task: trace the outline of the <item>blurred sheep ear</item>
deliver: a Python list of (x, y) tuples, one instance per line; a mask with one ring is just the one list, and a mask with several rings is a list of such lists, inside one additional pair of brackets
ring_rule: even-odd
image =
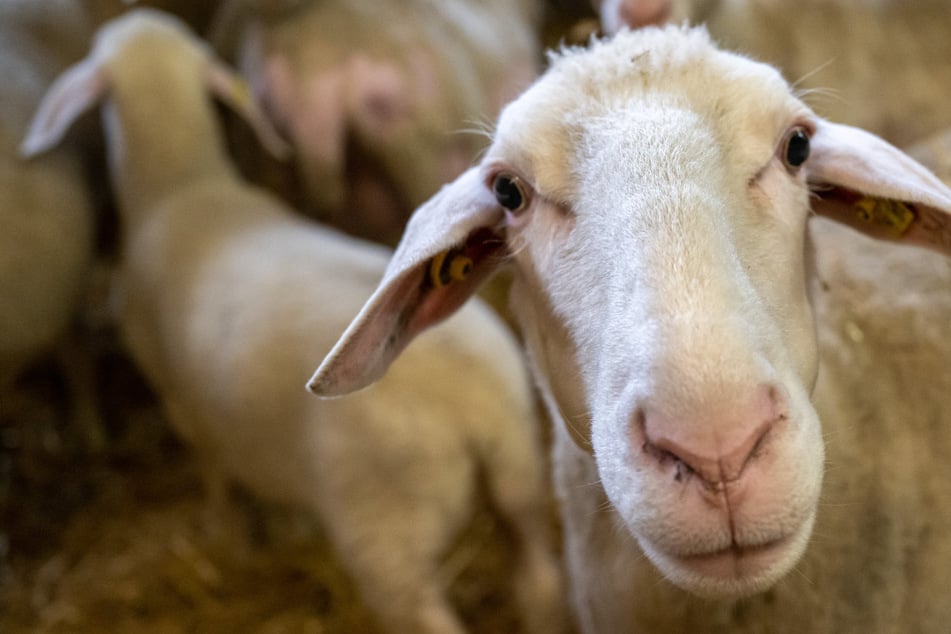
[(478, 168), (471, 168), (415, 211), (378, 288), (312, 377), (307, 387), (318, 396), (337, 396), (363, 388), (380, 378), (399, 353), (422, 331), (446, 318), (463, 304), (498, 266), (505, 252), (505, 243), (498, 226), (503, 219), (503, 211), (486, 185)]
[(291, 149), (275, 129), (255, 99), (247, 82), (223, 63), (211, 58), (208, 65), (206, 78), (210, 90), (248, 123), (256, 134), (263, 147), (277, 158), (283, 160), (289, 158)]
[(50, 87), (40, 103), (20, 148), (21, 155), (25, 157), (35, 156), (52, 148), (60, 142), (74, 122), (97, 104), (107, 91), (107, 84), (104, 71), (99, 63), (88, 57), (65, 71)]
[(951, 190), (927, 169), (887, 142), (858, 128), (820, 121), (811, 144), (811, 155), (808, 161), (808, 181), (813, 193), (813, 209), (817, 214), (834, 219), (875, 238), (920, 246), (951, 256)]

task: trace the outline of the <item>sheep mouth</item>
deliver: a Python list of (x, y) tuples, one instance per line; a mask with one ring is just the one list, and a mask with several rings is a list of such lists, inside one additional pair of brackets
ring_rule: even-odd
[(753, 545), (740, 545), (735, 543), (725, 548), (701, 554), (693, 554), (677, 558), (683, 566), (704, 577), (713, 579), (736, 580), (755, 575), (761, 570), (768, 567), (785, 552), (789, 545), (789, 538), (783, 537)]
[(793, 569), (806, 550), (815, 519), (813, 514), (795, 530), (757, 543), (743, 544), (733, 543), (726, 547), (700, 552), (675, 553), (661, 549), (645, 541), (640, 541), (644, 551), (665, 577), (679, 587), (698, 596), (713, 599), (737, 599), (750, 596), (767, 590)]

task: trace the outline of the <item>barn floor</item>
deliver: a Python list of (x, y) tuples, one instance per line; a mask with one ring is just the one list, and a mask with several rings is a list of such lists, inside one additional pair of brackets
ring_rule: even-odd
[[(88, 442), (63, 423), (64, 413), (47, 404), (63, 401), (54, 371), (43, 367), (25, 381), (34, 405), (19, 404), (18, 422), (0, 422), (0, 633), (258, 632), (351, 633), (375, 631), (367, 614), (313, 521), (282, 509), (264, 508), (239, 495), (225, 517), (211, 515), (191, 456), (171, 434), (142, 380), (126, 360), (115, 354), (100, 363), (100, 393), (105, 414), (106, 447), (89, 451)], [(486, 509), (477, 513), (455, 550), (448, 555), (442, 574), (452, 581), (452, 598), (473, 633), (517, 632), (516, 617), (505, 583), (506, 564), (513, 556), (504, 529)]]

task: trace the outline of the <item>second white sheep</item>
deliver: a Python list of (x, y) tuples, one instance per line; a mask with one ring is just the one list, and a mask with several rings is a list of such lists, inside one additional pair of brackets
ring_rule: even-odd
[(33, 154), (52, 146), (79, 115), (103, 101), (111, 174), (122, 213), (122, 330), (129, 349), (161, 397), (173, 426), (194, 448), (213, 485), (229, 479), (264, 497), (311, 509), (320, 516), (342, 560), (386, 631), (443, 634), (464, 631), (437, 574), (438, 561), (472, 511), (477, 479), (484, 476), (493, 501), (517, 537), (520, 552), (513, 579), (528, 632), (557, 632), (561, 623), (558, 567), (551, 553), (542, 460), (535, 433), (532, 395), (519, 351), (508, 331), (482, 306), (474, 305), (420, 342), (384, 383), (351, 398), (321, 402), (302, 387), (311, 364), (328, 349), (382, 274), (389, 253), (305, 222), (264, 192), (239, 182), (222, 144), (209, 90), (243, 113), (275, 151), (282, 148), (244, 88), (176, 19), (144, 9), (105, 25), (90, 55), (63, 75), (46, 96), (23, 148)]

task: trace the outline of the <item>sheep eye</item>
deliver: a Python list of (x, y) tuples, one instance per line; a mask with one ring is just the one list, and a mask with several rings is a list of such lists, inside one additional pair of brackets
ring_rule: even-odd
[(789, 136), (786, 142), (785, 152), (784, 156), (786, 164), (790, 167), (795, 168), (800, 166), (808, 159), (810, 152), (810, 142), (809, 137), (803, 128), (796, 128)]
[(493, 185), (493, 190), (499, 204), (511, 211), (518, 211), (522, 209), (525, 203), (525, 196), (520, 185), (515, 178), (503, 175), (495, 178)]

